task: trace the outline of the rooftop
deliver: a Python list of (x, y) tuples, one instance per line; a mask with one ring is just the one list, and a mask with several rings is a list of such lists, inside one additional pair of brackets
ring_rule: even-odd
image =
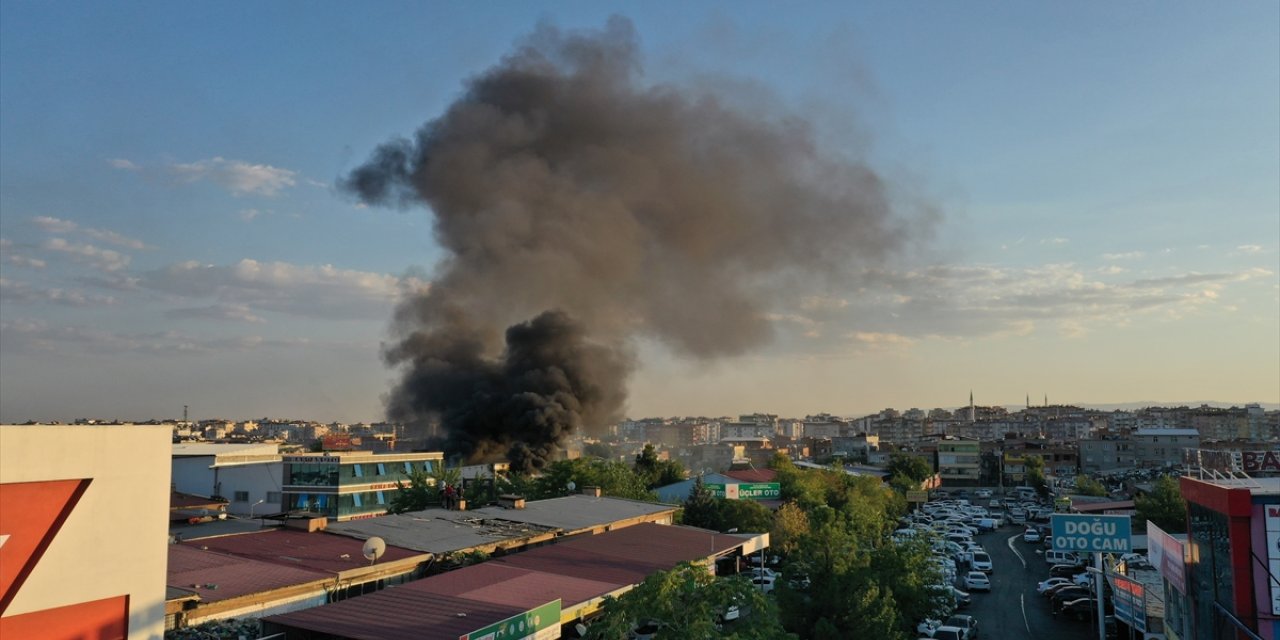
[(1141, 428), (1132, 433), (1136, 436), (1179, 436), (1188, 437), (1201, 435), (1197, 429), (1159, 428)]
[[(349, 537), (318, 532), (312, 533), (298, 530), (273, 528), (252, 533), (221, 536), (183, 545), (246, 559), (278, 565), (332, 573), (367, 567), (370, 563), (363, 555), (363, 542)], [(421, 556), (421, 552), (388, 544), (379, 564)]]
[(249, 594), (260, 593), (291, 586), (331, 579), (325, 572), (299, 567), (281, 566), (204, 550), (197, 546), (188, 544), (170, 544), (168, 548), (167, 586), (177, 588), (198, 595), (203, 602), (215, 602)]
[(202, 456), (237, 455), (269, 455), (278, 454), (279, 443), (251, 443), (247, 444), (190, 442), (191, 443), (176, 443), (172, 445), (172, 456), (177, 457)]
[(558, 598), (565, 613), (598, 597), (638, 584), (650, 573), (737, 548), (753, 537), (719, 534), (692, 528), (644, 523), (597, 535), (574, 537), (554, 545), (536, 548), (347, 601), (267, 618), (269, 624), (324, 632), (334, 636), (371, 640), (452, 640), (477, 629)]

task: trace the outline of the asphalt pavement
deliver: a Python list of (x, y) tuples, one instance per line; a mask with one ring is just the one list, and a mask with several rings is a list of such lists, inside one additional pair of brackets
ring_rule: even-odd
[(1049, 604), (1036, 590), (1038, 582), (1048, 577), (1048, 565), (1036, 550), (1043, 549), (1043, 545), (1022, 542), (1023, 527), (1014, 525), (989, 533), (981, 534), (974, 539), (991, 555), (994, 567), (991, 592), (972, 592), (972, 606), (964, 612), (975, 617), (979, 624), (979, 638), (987, 640), (1086, 640), (1097, 637), (1096, 624), (1087, 621), (1081, 622), (1070, 619), (1059, 619), (1051, 614)]

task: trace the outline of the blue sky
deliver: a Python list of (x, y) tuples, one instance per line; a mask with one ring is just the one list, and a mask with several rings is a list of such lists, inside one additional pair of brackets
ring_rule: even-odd
[(860, 153), (889, 180), (905, 207), (928, 205), (942, 220), (912, 254), (886, 266), (879, 286), (844, 289), (832, 282), (772, 312), (778, 338), (769, 348), (731, 359), (691, 362), (643, 340), (628, 413), (634, 416), (764, 411), (791, 414), (960, 405), (972, 387), (980, 403), (1015, 404), (1028, 394), (1063, 402), (1187, 401), (1280, 402), (1280, 6), (1275, 3), (827, 3), (785, 8), (773, 3), (425, 3), (206, 5), (5, 2), (0, 14), (0, 420), (173, 417), (187, 404), (198, 417), (288, 416), (348, 420), (380, 419), (381, 397), (395, 376), (378, 358), (399, 293), (428, 281), (441, 252), (432, 240), (430, 211), (364, 208), (332, 186), (382, 142), (440, 115), (471, 77), (494, 64), (542, 20), (566, 29), (599, 29), (612, 13), (631, 19), (642, 42), (645, 83), (691, 85), (744, 96), (812, 122), (829, 154)]

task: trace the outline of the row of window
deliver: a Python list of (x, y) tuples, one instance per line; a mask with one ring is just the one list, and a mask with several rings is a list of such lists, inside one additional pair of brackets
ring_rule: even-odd
[(381, 513), (386, 512), (397, 490), (392, 489), (336, 495), (326, 494), (289, 494), (287, 509), (292, 510), (300, 510), (324, 514), (332, 518), (369, 513)]
[[(250, 502), (250, 495), (248, 491), (233, 491), (233, 502), (239, 503)], [(265, 499), (265, 503), (280, 503), (282, 498), (281, 492), (266, 492)]]
[(408, 461), (388, 463), (331, 464), (317, 463), (289, 464), (285, 484), (296, 486), (333, 486), (365, 483), (374, 480), (393, 480), (404, 479), (418, 469), (429, 474), (435, 471), (436, 460), (426, 460), (419, 463)]

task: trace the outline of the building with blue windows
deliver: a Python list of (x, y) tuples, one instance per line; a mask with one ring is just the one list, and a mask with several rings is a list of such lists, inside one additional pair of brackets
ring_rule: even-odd
[(386, 513), (401, 482), (407, 484), (413, 471), (434, 473), (440, 470), (443, 463), (443, 452), (424, 452), (380, 454), (364, 451), (282, 455), (283, 469), (282, 492), (286, 510), (323, 514), (333, 520), (341, 521), (378, 516)]

